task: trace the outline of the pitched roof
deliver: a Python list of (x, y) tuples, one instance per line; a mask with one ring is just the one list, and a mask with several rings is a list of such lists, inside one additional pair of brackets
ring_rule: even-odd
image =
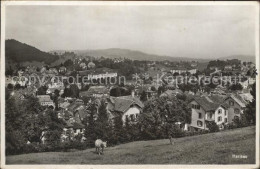
[(93, 94), (104, 94), (108, 93), (109, 90), (104, 86), (91, 86), (88, 91), (82, 91), (79, 93), (80, 97), (87, 96), (89, 96)]
[(90, 93), (100, 93), (101, 94), (109, 92), (108, 91), (108, 89), (104, 86), (91, 86), (88, 91)]
[(178, 94), (183, 94), (183, 92), (181, 90), (177, 89), (173, 90), (167, 90), (160, 95), (160, 97), (173, 97), (177, 95)]
[(49, 95), (38, 95), (37, 97), (39, 100), (39, 102), (52, 102), (52, 100), (51, 100)]
[(121, 96), (119, 97), (110, 97), (109, 100), (111, 104), (112, 105), (108, 106), (108, 109), (112, 111), (124, 112), (129, 109), (131, 105), (136, 105), (140, 107), (141, 108), (145, 107), (144, 106), (143, 104), (138, 98), (130, 96)]
[(231, 98), (238, 104), (242, 107), (246, 107), (247, 102), (246, 104), (246, 102), (240, 95), (236, 94), (232, 94), (228, 95), (225, 99), (225, 100), (229, 98)]
[(65, 109), (71, 104), (68, 102), (64, 102), (62, 103), (61, 103), (59, 107)]
[(194, 100), (206, 111), (213, 111), (217, 109), (221, 104), (217, 103), (215, 103), (211, 100), (209, 98), (203, 97), (197, 97), (197, 96), (192, 99)]
[(252, 102), (254, 98), (253, 97), (250, 93), (243, 93), (239, 95), (243, 98), (243, 100), (247, 101)]
[(85, 106), (81, 103), (74, 102), (72, 103), (67, 107), (69, 111), (72, 111), (73, 112), (80, 107), (83, 106), (84, 109)]
[(80, 123), (75, 122), (74, 124), (73, 122), (73, 129), (80, 129), (84, 128), (84, 125)]

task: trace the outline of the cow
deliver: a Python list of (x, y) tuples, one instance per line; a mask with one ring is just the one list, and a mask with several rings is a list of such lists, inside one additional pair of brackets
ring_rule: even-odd
[(97, 152), (100, 156), (100, 147), (103, 155), (104, 148), (108, 147), (107, 146), (107, 142), (105, 141), (104, 143), (101, 139), (97, 139), (95, 142), (96, 154)]

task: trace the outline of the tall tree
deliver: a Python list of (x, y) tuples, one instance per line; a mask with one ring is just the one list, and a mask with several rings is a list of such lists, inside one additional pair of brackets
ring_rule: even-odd
[(105, 140), (109, 139), (109, 137), (111, 134), (112, 127), (111, 124), (108, 113), (107, 114), (106, 106), (104, 101), (101, 101), (101, 104), (98, 109), (98, 116), (96, 122), (95, 130), (97, 138), (99, 138)]
[(84, 134), (86, 138), (86, 142), (88, 146), (94, 146), (94, 143), (97, 138), (96, 135), (95, 131), (96, 125), (96, 121), (95, 123), (96, 118), (95, 118), (96, 116), (97, 108), (95, 103), (93, 102), (89, 104), (87, 110), (88, 114), (86, 118), (84, 119), (83, 123), (85, 126), (85, 130)]
[(244, 115), (248, 122), (255, 125), (256, 123), (256, 84), (255, 82), (252, 86), (252, 90), (250, 92), (253, 97), (252, 103), (251, 101), (249, 104), (247, 104), (246, 109)]

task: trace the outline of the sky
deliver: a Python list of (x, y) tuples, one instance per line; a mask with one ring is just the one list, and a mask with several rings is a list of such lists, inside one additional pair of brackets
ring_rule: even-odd
[(6, 11), (6, 28), (5, 39), (15, 39), (19, 41), (33, 46), (43, 51), (60, 50), (100, 49), (115, 48), (122, 48), (134, 50), (139, 50), (147, 53), (154, 54), (181, 57), (192, 57), (201, 58), (224, 57), (232, 55), (255, 55), (255, 19), (256, 11), (255, 6), (232, 6), (227, 6), (7, 6)]

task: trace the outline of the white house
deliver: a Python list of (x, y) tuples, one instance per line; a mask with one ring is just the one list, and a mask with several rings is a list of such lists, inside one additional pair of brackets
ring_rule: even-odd
[[(208, 130), (207, 123), (207, 122), (212, 121), (213, 121), (218, 125), (220, 129), (223, 129), (224, 125), (232, 122), (234, 118), (239, 118), (242, 112), (241, 110), (241, 101), (237, 101), (239, 100), (233, 96), (221, 97), (223, 96), (205, 96), (201, 97), (194, 97), (190, 103), (189, 104), (192, 110), (191, 121), (189, 125), (190, 129), (195, 131), (200, 130)], [(242, 106), (243, 108), (245, 105)]]
[(130, 96), (121, 96), (119, 97), (111, 97), (107, 99), (107, 109), (110, 115), (110, 118), (114, 119), (113, 118), (120, 114), (122, 115), (122, 120), (124, 124), (127, 118), (131, 122), (135, 122), (138, 117), (140, 114), (144, 106), (142, 102), (136, 97)]
[(39, 99), (39, 103), (43, 106), (53, 106), (51, 107), (55, 108), (54, 102), (51, 100), (49, 95), (38, 95), (37, 98)]
[(182, 74), (183, 73), (187, 73), (187, 72), (191, 74), (196, 74), (197, 73), (197, 69), (193, 68), (194, 69), (179, 68), (175, 68), (169, 71), (173, 74), (176, 73)]

